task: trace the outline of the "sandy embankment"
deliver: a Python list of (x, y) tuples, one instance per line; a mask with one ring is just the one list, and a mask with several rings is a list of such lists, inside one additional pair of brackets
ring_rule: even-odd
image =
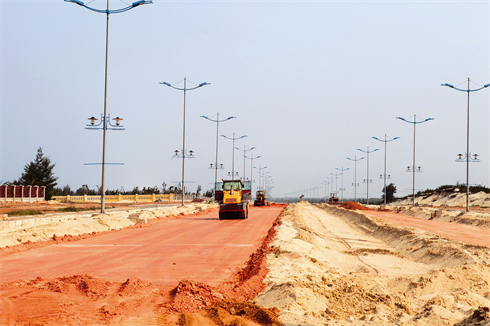
[(0, 229), (0, 248), (22, 244), (28, 242), (34, 242), (45, 241), (53, 238), (53, 236), (62, 237), (66, 235), (71, 236), (78, 236), (84, 234), (89, 234), (121, 229), (137, 224), (129, 218), (131, 214), (139, 214), (139, 218), (150, 220), (157, 218), (164, 218), (172, 216), (186, 215), (217, 208), (217, 204), (192, 203), (185, 206), (159, 207), (147, 209), (136, 209), (116, 211), (105, 214), (92, 214), (95, 216), (76, 218), (81, 214), (73, 214), (73, 218), (68, 214), (63, 214), (48, 218), (37, 218), (36, 223)]
[(471, 211), (469, 212), (458, 210), (444, 209), (428, 207), (420, 207), (405, 206), (399, 207), (391, 206), (387, 206), (387, 208), (404, 215), (421, 218), (429, 220), (434, 220), (451, 222), (455, 223), (471, 225), (489, 229), (490, 227), (490, 213), (484, 213)]
[(490, 323), (489, 306), (490, 255), (488, 248), (470, 245), (440, 237), (431, 233), (405, 227), (396, 227), (366, 213), (349, 211), (322, 204), (320, 208), (304, 202), (288, 206), (278, 228), (278, 235), (273, 243), (277, 248), (276, 252), (268, 255), (269, 273), (265, 280), (266, 289), (257, 296), (255, 302), (266, 307), (276, 307), (280, 309), (282, 322), (296, 324), (331, 325), (451, 325), (460, 322), (466, 325), (479, 325), (470, 321), (472, 317), (487, 315), (488, 319), (485, 323)]
[[(455, 193), (448, 195), (442, 195), (436, 194), (428, 196), (420, 196), (415, 198), (415, 202), (419, 205), (447, 206), (450, 207), (466, 207), (466, 193), (455, 192)], [(490, 194), (483, 192), (479, 192), (477, 193), (469, 195), (469, 206), (474, 207), (483, 207), (490, 208)], [(399, 200), (393, 203), (393, 205), (411, 205), (412, 201), (411, 197), (410, 197), (403, 200)]]

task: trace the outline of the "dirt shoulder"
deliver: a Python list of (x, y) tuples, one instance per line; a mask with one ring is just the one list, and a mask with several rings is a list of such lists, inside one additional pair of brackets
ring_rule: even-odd
[(257, 304), (270, 308), (279, 308), (281, 320), (286, 323), (320, 325), (334, 323), (338, 325), (451, 325), (466, 320), (470, 321), (481, 308), (489, 323), (490, 317), (485, 315), (490, 306), (489, 282), (490, 278), (490, 254), (487, 248), (463, 243), (443, 238), (432, 233), (412, 228), (393, 225), (366, 212), (350, 211), (326, 205), (318, 207), (303, 203), (288, 205), (278, 229), (278, 233), (273, 244), (278, 250), (268, 255), (269, 274), (265, 280), (266, 288), (254, 299)]

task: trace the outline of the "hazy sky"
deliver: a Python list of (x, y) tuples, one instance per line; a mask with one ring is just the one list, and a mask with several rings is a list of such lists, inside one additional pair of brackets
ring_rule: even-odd
[[(416, 163), (424, 171), (416, 175), (416, 190), (465, 181), (465, 164), (455, 162), (456, 155), (466, 151), (466, 116), (467, 94), (439, 85), (446, 82), (465, 89), (468, 76), (473, 81), (471, 89), (490, 83), (490, 1), (170, 1), (154, 0), (153, 4), (138, 7), (124, 13), (110, 15), (109, 36), (108, 113), (122, 117), (126, 131), (107, 131), (107, 162), (123, 162), (125, 166), (106, 166), (106, 185), (108, 189), (172, 185), (181, 179), (181, 159), (172, 159), (173, 151), (182, 147), (183, 94), (158, 82), (177, 83), (185, 78), (196, 84), (207, 82), (212, 84), (187, 93), (186, 148), (194, 151), (197, 158), (186, 160), (186, 180), (196, 182), (188, 188), (193, 192), (197, 185), (211, 189), (215, 171), (207, 168), (215, 161), (216, 125), (199, 116), (237, 116), (220, 125), (220, 135), (249, 135), (234, 144), (238, 147), (257, 147), (249, 153), (262, 156), (253, 165), (266, 167), (274, 181), (273, 195), (277, 196), (319, 185), (338, 169), (350, 168), (344, 175), (345, 197), (354, 195), (354, 163), (345, 158), (367, 156), (356, 149), (381, 149), (370, 155), (370, 197), (380, 197), (383, 183), (378, 176), (383, 173), (384, 144), (370, 137), (401, 137), (388, 145), (387, 172), (397, 187), (399, 196), (411, 193), (413, 174), (405, 172), (408, 165), (412, 165), (413, 125), (396, 119), (398, 115), (410, 120), (432, 118), (436, 119), (416, 126)], [(12, 181), (20, 176), (26, 163), (35, 158), (37, 148), (41, 146), (54, 163), (59, 186), (70, 185), (73, 190), (86, 183), (92, 188), (101, 184), (101, 167), (83, 165), (102, 161), (102, 131), (84, 130), (89, 117), (103, 113), (106, 16), (65, 1), (41, 1), (0, 0), (1, 24), (1, 161), (0, 181)], [(481, 163), (471, 163), (470, 184), (490, 185), (490, 87), (470, 95), (470, 152), (480, 154)], [(226, 167), (218, 176), (222, 179), (232, 168), (232, 141), (220, 137), (219, 162)], [(357, 163), (358, 197), (365, 197), (366, 159)], [(235, 170), (243, 175), (243, 155), (236, 150)], [(104, 9), (106, 1), (95, 0), (89, 6)], [(110, 0), (113, 9), (127, 6), (122, 1)], [(246, 161), (246, 175), (250, 176), (250, 161)], [(259, 180), (255, 169), (253, 180)]]

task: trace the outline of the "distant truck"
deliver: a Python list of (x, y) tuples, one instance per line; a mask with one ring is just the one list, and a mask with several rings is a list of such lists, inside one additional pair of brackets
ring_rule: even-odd
[(258, 190), (256, 193), (256, 198), (254, 202), (254, 206), (270, 206), (270, 203), (267, 199), (266, 201), (265, 191), (263, 190)]
[(251, 190), (249, 181), (243, 182), (240, 180), (224, 180), (215, 184), (215, 200), (219, 202), (220, 206), (219, 213), (219, 219), (230, 219), (237, 218), (244, 219), (248, 218), (249, 208), (249, 201), (251, 198)]

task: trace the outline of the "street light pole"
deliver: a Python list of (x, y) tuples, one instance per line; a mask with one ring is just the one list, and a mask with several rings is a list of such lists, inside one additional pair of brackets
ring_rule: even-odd
[(245, 175), (246, 169), (245, 165), (246, 159), (245, 161), (246, 157), (246, 152), (252, 150), (256, 148), (254, 147), (247, 149), (246, 150), (246, 145), (244, 145), (244, 149), (242, 150), (237, 147), (236, 148), (236, 149), (244, 152), (244, 166), (243, 181), (245, 181)]
[(217, 117), (216, 119), (212, 119), (206, 116), (201, 116), (201, 117), (213, 122), (216, 122), (217, 126), (216, 139), (216, 151), (215, 170), (215, 182), (213, 188), (213, 193), (214, 193), (217, 181), (217, 172), (219, 167), (218, 162), (218, 152), (219, 132), (219, 123), (222, 122), (227, 121), (237, 117), (231, 116), (225, 119), (220, 120), (219, 117), (219, 113), (217, 113)]
[(103, 142), (102, 165), (102, 170), (101, 193), (101, 213), (104, 214), (105, 212), (105, 175), (106, 155), (106, 151), (107, 111), (108, 67), (108, 53), (109, 31), (109, 15), (115, 13), (119, 13), (124, 12), (141, 5), (146, 4), (152, 4), (152, 0), (142, 0), (135, 2), (128, 6), (124, 8), (112, 10), (109, 9), (109, 0), (107, 0), (107, 9), (98, 9), (87, 6), (82, 1), (78, 0), (63, 0), (66, 2), (71, 2), (86, 8), (92, 11), (106, 14), (106, 42), (105, 65), (105, 74), (104, 107), (104, 112), (103, 119), (104, 123), (103, 128)]
[(359, 159), (356, 158), (356, 155), (354, 159), (352, 159), (348, 157), (347, 159), (355, 162), (355, 183), (354, 182), (355, 190), (355, 201), (357, 201), (357, 192), (356, 194), (357, 186), (357, 182), (356, 177), (357, 173), (356, 171), (357, 171), (356, 167), (357, 163), (357, 161), (359, 161), (365, 158), (363, 157)]
[(386, 147), (387, 142), (390, 142), (400, 138), (398, 137), (396, 137), (392, 139), (388, 140), (386, 138), (386, 133), (383, 140), (376, 137), (372, 137), (373, 139), (384, 142), (384, 173), (383, 177), (384, 181), (384, 203), (386, 206), (386, 198), (387, 194), (386, 189), (386, 178), (387, 174), (386, 169), (387, 149), (387, 145)]
[(341, 185), (342, 183), (341, 188), (342, 186), (341, 191), (341, 202), (343, 202), (343, 193), (344, 189), (343, 184), (343, 172), (349, 170), (349, 168), (343, 169), (343, 165), (341, 169), (336, 168), (336, 170), (341, 171), (342, 178)]
[(368, 206), (369, 202), (369, 182), (370, 184), (369, 175), (369, 154), (375, 152), (379, 150), (380, 149), (376, 149), (372, 151), (369, 151), (369, 147), (367, 147), (367, 150), (358, 149), (358, 150), (367, 154), (367, 177), (366, 181), (367, 185), (367, 199), (366, 203)]
[[(431, 120), (435, 120), (432, 118), (428, 118), (424, 120), (416, 122), (416, 116), (414, 113), (414, 121), (409, 121), (401, 117), (395, 117), (408, 123), (412, 123), (414, 126), (413, 150), (413, 163), (412, 167), (413, 179), (413, 185), (412, 189), (413, 191), (412, 196), (413, 194), (412, 203), (413, 208), (415, 205), (415, 174), (417, 171), (415, 163), (415, 150), (416, 130), (416, 124), (418, 124), (426, 122)], [(420, 168), (417, 170), (420, 171)]]
[(186, 85), (186, 78), (184, 78), (184, 87), (182, 88), (176, 87), (166, 82), (160, 82), (160, 83), (177, 90), (183, 91), (184, 98), (182, 99), (184, 100), (183, 105), (183, 136), (182, 159), (182, 206), (185, 206), (184, 202), (185, 196), (185, 166), (186, 150), (185, 143), (186, 109), (186, 92), (189, 90), (193, 90), (201, 87), (206, 85), (210, 85), (210, 83), (205, 82), (191, 88), (187, 88)]
[(233, 133), (233, 137), (229, 137), (224, 135), (220, 135), (223, 137), (227, 139), (229, 139), (233, 141), (232, 162), (232, 179), (233, 181), (235, 176), (234, 167), (234, 152), (235, 148), (234, 144), (235, 140), (241, 139), (249, 136), (245, 135), (243, 135), (239, 137), (235, 137), (235, 133)]
[(471, 155), (469, 149), (469, 125), (470, 117), (469, 119), (470, 111), (469, 106), (470, 96), (470, 92), (474, 92), (486, 88), (490, 86), (490, 84), (487, 84), (482, 87), (475, 89), (471, 90), (470, 87), (470, 78), (468, 78), (468, 85), (466, 90), (462, 89), (460, 89), (450, 84), (441, 84), (441, 86), (446, 86), (454, 89), (460, 91), (467, 92), (467, 133), (466, 166), (466, 212), (469, 212), (469, 167), (470, 159)]
[(250, 181), (251, 193), (253, 197), (253, 166), (254, 168), (253, 164), (253, 160), (256, 159), (260, 158), (262, 156), (258, 156), (254, 158), (253, 154), (252, 153), (251, 157), (244, 156), (246, 157), (244, 158), (251, 159), (251, 174)]
[(260, 164), (258, 168), (254, 166), (254, 168), (258, 169), (259, 171), (259, 181), (258, 190), (262, 189), (261, 188), (261, 185), (262, 171), (263, 170), (267, 168), (267, 166), (263, 167), (261, 167)]

